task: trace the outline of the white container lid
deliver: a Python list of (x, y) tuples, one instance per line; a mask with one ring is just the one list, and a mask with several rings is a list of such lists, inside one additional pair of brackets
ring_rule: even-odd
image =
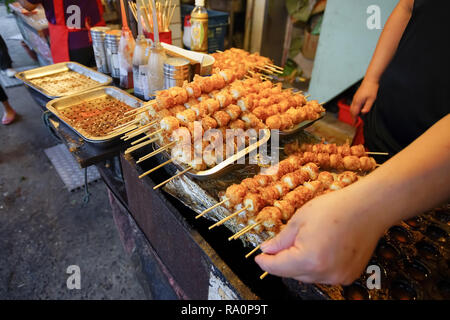
[(204, 8), (205, 4), (205, 0), (195, 0), (195, 6), (203, 6)]

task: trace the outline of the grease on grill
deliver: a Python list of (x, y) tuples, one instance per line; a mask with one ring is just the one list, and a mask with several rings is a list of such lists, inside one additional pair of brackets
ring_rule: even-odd
[(366, 300), (370, 299), (370, 296), (366, 288), (360, 284), (356, 282), (351, 285), (343, 287), (343, 295), (346, 299), (351, 300)]
[(413, 285), (404, 279), (396, 279), (392, 281), (390, 288), (390, 292), (391, 298), (395, 299), (396, 300), (415, 300), (417, 297), (417, 293)]
[(404, 265), (405, 269), (405, 270), (409, 275), (412, 278), (417, 281), (423, 281), (427, 279), (429, 277), (430, 273), (429, 269), (421, 262), (416, 259), (411, 260), (413, 261), (405, 261)]
[(426, 241), (421, 241), (415, 244), (416, 247), (420, 256), (424, 257), (425, 259), (430, 260), (435, 259), (440, 256), (439, 250), (432, 244)]
[(404, 228), (400, 226), (395, 226), (391, 228), (390, 228), (389, 232), (388, 232), (392, 239), (394, 239), (399, 242), (402, 243), (407, 243), (411, 240), (411, 236), (408, 231)]
[(61, 110), (61, 115), (70, 125), (81, 133), (96, 137), (106, 136), (114, 128), (126, 122), (128, 120), (122, 120), (123, 114), (127, 111), (132, 110), (132, 108), (126, 104), (110, 96), (105, 96), (80, 103)]
[(390, 244), (386, 242), (381, 242), (378, 246), (376, 252), (378, 256), (386, 260), (392, 260), (398, 257), (399, 256), (399, 252), (395, 247)]

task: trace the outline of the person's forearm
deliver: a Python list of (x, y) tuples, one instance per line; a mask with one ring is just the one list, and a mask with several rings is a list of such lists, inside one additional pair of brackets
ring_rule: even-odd
[(371, 61), (365, 75), (364, 79), (369, 81), (378, 83), (380, 78), (393, 57), (406, 27), (411, 17), (413, 0), (400, 0), (388, 19), (381, 34)]
[(406, 148), (392, 158), (356, 184), (349, 186), (345, 201), (351, 201), (361, 208), (361, 214), (366, 214), (387, 227), (400, 221), (419, 214), (450, 199), (450, 115), (447, 115)]
[(18, 1), (21, 5), (24, 8), (29, 11), (30, 11), (34, 10), (37, 6), (37, 4), (32, 4), (25, 0), (18, 0)]

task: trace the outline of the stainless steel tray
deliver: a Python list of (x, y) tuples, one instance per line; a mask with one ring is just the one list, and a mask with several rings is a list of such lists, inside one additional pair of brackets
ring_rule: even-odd
[(318, 119), (312, 120), (307, 120), (300, 123), (296, 125), (292, 128), (288, 130), (278, 131), (280, 136), (288, 136), (296, 133), (302, 130), (311, 125), (315, 122), (321, 119), (325, 116), (325, 112), (324, 112), (322, 113), (321, 113)]
[[(223, 174), (230, 170), (232, 170), (234, 166), (239, 166), (236, 162), (249, 154), (261, 146), (269, 141), (271, 133), (269, 129), (264, 129), (263, 132), (264, 133), (263, 137), (256, 142), (248, 146), (240, 151), (234, 155), (226, 159), (219, 164), (211, 168), (206, 170), (200, 171), (191, 170), (186, 173), (187, 176), (200, 180), (210, 179), (218, 177)], [(184, 170), (188, 167), (178, 163), (173, 162), (180, 170)], [(168, 159), (170, 159), (170, 153), (166, 151), (162, 154)], [(154, 143), (155, 148), (159, 148), (158, 144)]]
[[(23, 82), (30, 87), (42, 94), (51, 99), (67, 96), (99, 87), (111, 84), (112, 78), (104, 74), (75, 62), (64, 62), (36, 68), (16, 73), (15, 77)], [(70, 70), (82, 74), (99, 83), (87, 89), (83, 88), (82, 90), (76, 90), (62, 94), (58, 96), (53, 95), (42, 88), (32, 83), (31, 80), (68, 71)]]
[(116, 87), (109, 86), (107, 87), (102, 87), (65, 97), (58, 98), (50, 101), (46, 104), (47, 109), (78, 134), (83, 139), (88, 142), (98, 144), (102, 144), (113, 141), (122, 135), (123, 131), (120, 130), (113, 134), (99, 137), (83, 134), (66, 122), (59, 111), (68, 108), (86, 101), (103, 97), (110, 96), (124, 103), (133, 108), (141, 107), (145, 102), (139, 99)]

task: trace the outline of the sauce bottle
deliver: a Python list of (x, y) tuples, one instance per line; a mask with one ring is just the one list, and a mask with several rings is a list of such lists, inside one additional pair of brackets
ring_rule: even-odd
[(191, 14), (191, 50), (203, 53), (208, 53), (208, 14), (206, 9), (204, 0), (195, 0), (195, 7)]
[(135, 49), (134, 49), (132, 66), (133, 68), (133, 77), (134, 95), (141, 99), (145, 99), (145, 88), (148, 84), (147, 81), (147, 68), (149, 53), (149, 45), (147, 40), (144, 36), (142, 31), (141, 14), (141, 1), (137, 1), (138, 10), (137, 14), (139, 18), (138, 23), (138, 35), (136, 41)]
[(120, 87), (126, 89), (133, 88), (133, 74), (132, 65), (133, 55), (135, 44), (135, 40), (130, 29), (129, 30), (128, 24), (126, 18), (125, 10), (123, 0), (121, 0), (122, 22), (123, 26), (122, 28), (122, 32), (119, 44), (119, 58), (120, 80)]

